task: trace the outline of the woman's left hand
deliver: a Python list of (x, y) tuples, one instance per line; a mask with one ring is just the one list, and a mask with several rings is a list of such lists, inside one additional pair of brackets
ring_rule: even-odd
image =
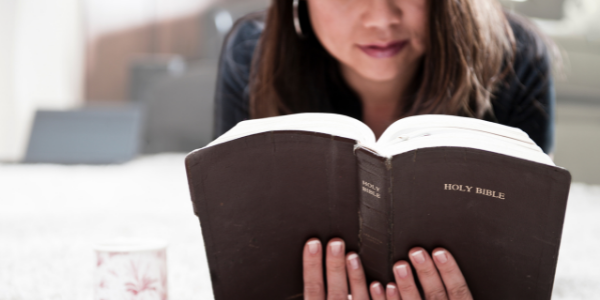
[[(323, 247), (318, 239), (311, 239), (305, 244), (303, 255), (304, 299), (313, 300), (370, 300), (420, 300), (421, 296), (416, 286), (414, 277), (409, 263), (405, 261), (399, 261), (394, 266), (394, 272), (396, 283), (389, 283), (385, 288), (378, 282), (373, 282), (368, 289), (365, 276), (359, 256), (352, 252), (345, 255), (345, 244), (343, 240), (337, 238), (330, 240), (326, 248), (326, 270), (327, 292), (325, 288), (322, 266), (323, 252)], [(472, 300), (472, 297), (462, 274), (452, 255), (446, 250), (439, 248), (433, 251), (434, 260), (423, 248), (414, 248), (409, 253), (410, 260), (416, 271), (426, 299)], [(348, 280), (351, 285), (348, 289)]]

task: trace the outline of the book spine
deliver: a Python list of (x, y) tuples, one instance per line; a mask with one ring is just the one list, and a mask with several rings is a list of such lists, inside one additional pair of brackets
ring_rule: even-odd
[(368, 281), (378, 281), (384, 284), (394, 281), (391, 258), (391, 245), (392, 213), (391, 181), (390, 177), (391, 171), (391, 161), (377, 155), (366, 149), (358, 148), (355, 152), (357, 160), (359, 193), (359, 252)]

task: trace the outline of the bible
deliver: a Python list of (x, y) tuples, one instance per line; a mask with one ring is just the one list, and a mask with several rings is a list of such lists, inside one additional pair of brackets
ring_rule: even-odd
[(559, 167), (521, 130), (477, 119), (442, 115), (424, 115), (405, 118), (393, 123), (378, 140), (368, 126), (353, 118), (334, 114), (306, 113), (241, 122), (209, 145), (188, 155), (185, 162), (194, 212), (199, 218), (209, 266), (215, 300), (248, 299), (303, 299), (302, 258), (303, 244), (313, 236), (325, 243), (336, 236), (346, 241), (346, 251), (356, 251), (360, 256), (369, 282), (376, 280), (384, 284), (394, 281), (392, 266), (398, 260), (408, 260), (409, 249), (419, 246), (430, 251), (437, 247), (446, 248), (453, 254), (462, 271), (475, 299), (530, 299), (549, 300), (551, 296), (571, 178), (569, 171)]

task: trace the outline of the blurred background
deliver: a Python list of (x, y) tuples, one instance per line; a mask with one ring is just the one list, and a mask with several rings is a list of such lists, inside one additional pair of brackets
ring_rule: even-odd
[[(267, 0), (56, 0), (2, 0), (0, 4), (0, 161), (11, 162), (104, 163), (127, 161), (141, 153), (188, 152), (210, 142), (212, 129), (212, 108), (217, 62), (222, 41), (235, 20), (246, 13), (263, 9), (269, 4)], [(501, 0), (506, 7), (532, 18), (559, 46), (564, 56), (563, 68), (556, 74), (558, 103), (556, 163), (572, 171), (575, 181), (600, 184), (600, 158), (596, 154), (600, 141), (600, 2), (596, 0)]]
[[(158, 238), (168, 240), (169, 295), (171, 299), (211, 299), (212, 294), (200, 228), (192, 210), (183, 161), (186, 153), (206, 145), (212, 138), (213, 101), (218, 58), (223, 39), (236, 20), (247, 13), (266, 9), (268, 0), (0, 0), (0, 299), (93, 299), (94, 242), (115, 237)], [(555, 163), (570, 170), (574, 180), (570, 196), (554, 290), (553, 299), (595, 299), (600, 292), (598, 258), (600, 223), (600, 87), (600, 0), (501, 0), (506, 8), (528, 16), (558, 45), (564, 57), (563, 67), (556, 74), (557, 110)]]

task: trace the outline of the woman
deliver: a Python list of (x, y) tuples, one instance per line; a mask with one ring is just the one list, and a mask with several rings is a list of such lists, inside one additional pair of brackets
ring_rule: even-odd
[[(527, 23), (517, 16), (505, 13), (496, 0), (274, 0), (267, 12), (249, 16), (237, 22), (225, 43), (220, 65), (216, 98), (215, 135), (219, 136), (242, 120), (305, 112), (329, 112), (342, 114), (362, 120), (379, 137), (388, 126), (400, 118), (421, 114), (447, 114), (479, 118), (522, 129), (549, 155), (553, 149), (553, 132), (554, 96), (548, 51), (541, 39)], [(424, 249), (413, 249), (410, 256), (425, 294), (438, 294), (443, 299), (467, 299), (471, 296), (449, 252), (439, 249), (432, 255), (444, 259), (445, 264), (432, 259)], [(373, 299), (412, 299), (420, 299), (406, 261), (398, 263), (404, 267), (406, 277), (397, 277), (397, 285), (388, 285), (386, 297), (380, 284), (372, 283), (370, 292)], [(359, 268), (345, 268), (342, 276), (331, 272), (326, 262), (329, 297), (344, 294), (346, 269), (349, 273), (353, 299), (368, 299), (364, 280), (356, 281)], [(318, 277), (318, 264), (310, 264), (310, 250), (305, 250), (305, 295), (312, 295), (313, 286), (323, 286), (323, 278)], [(347, 266), (356, 266), (357, 256), (350, 255)], [(316, 299), (324, 299), (325, 291), (316, 291)], [(317, 241), (307, 241), (306, 249), (310, 249)], [(344, 241), (331, 241), (329, 245), (338, 245)], [(341, 282), (337, 290), (331, 280)]]

